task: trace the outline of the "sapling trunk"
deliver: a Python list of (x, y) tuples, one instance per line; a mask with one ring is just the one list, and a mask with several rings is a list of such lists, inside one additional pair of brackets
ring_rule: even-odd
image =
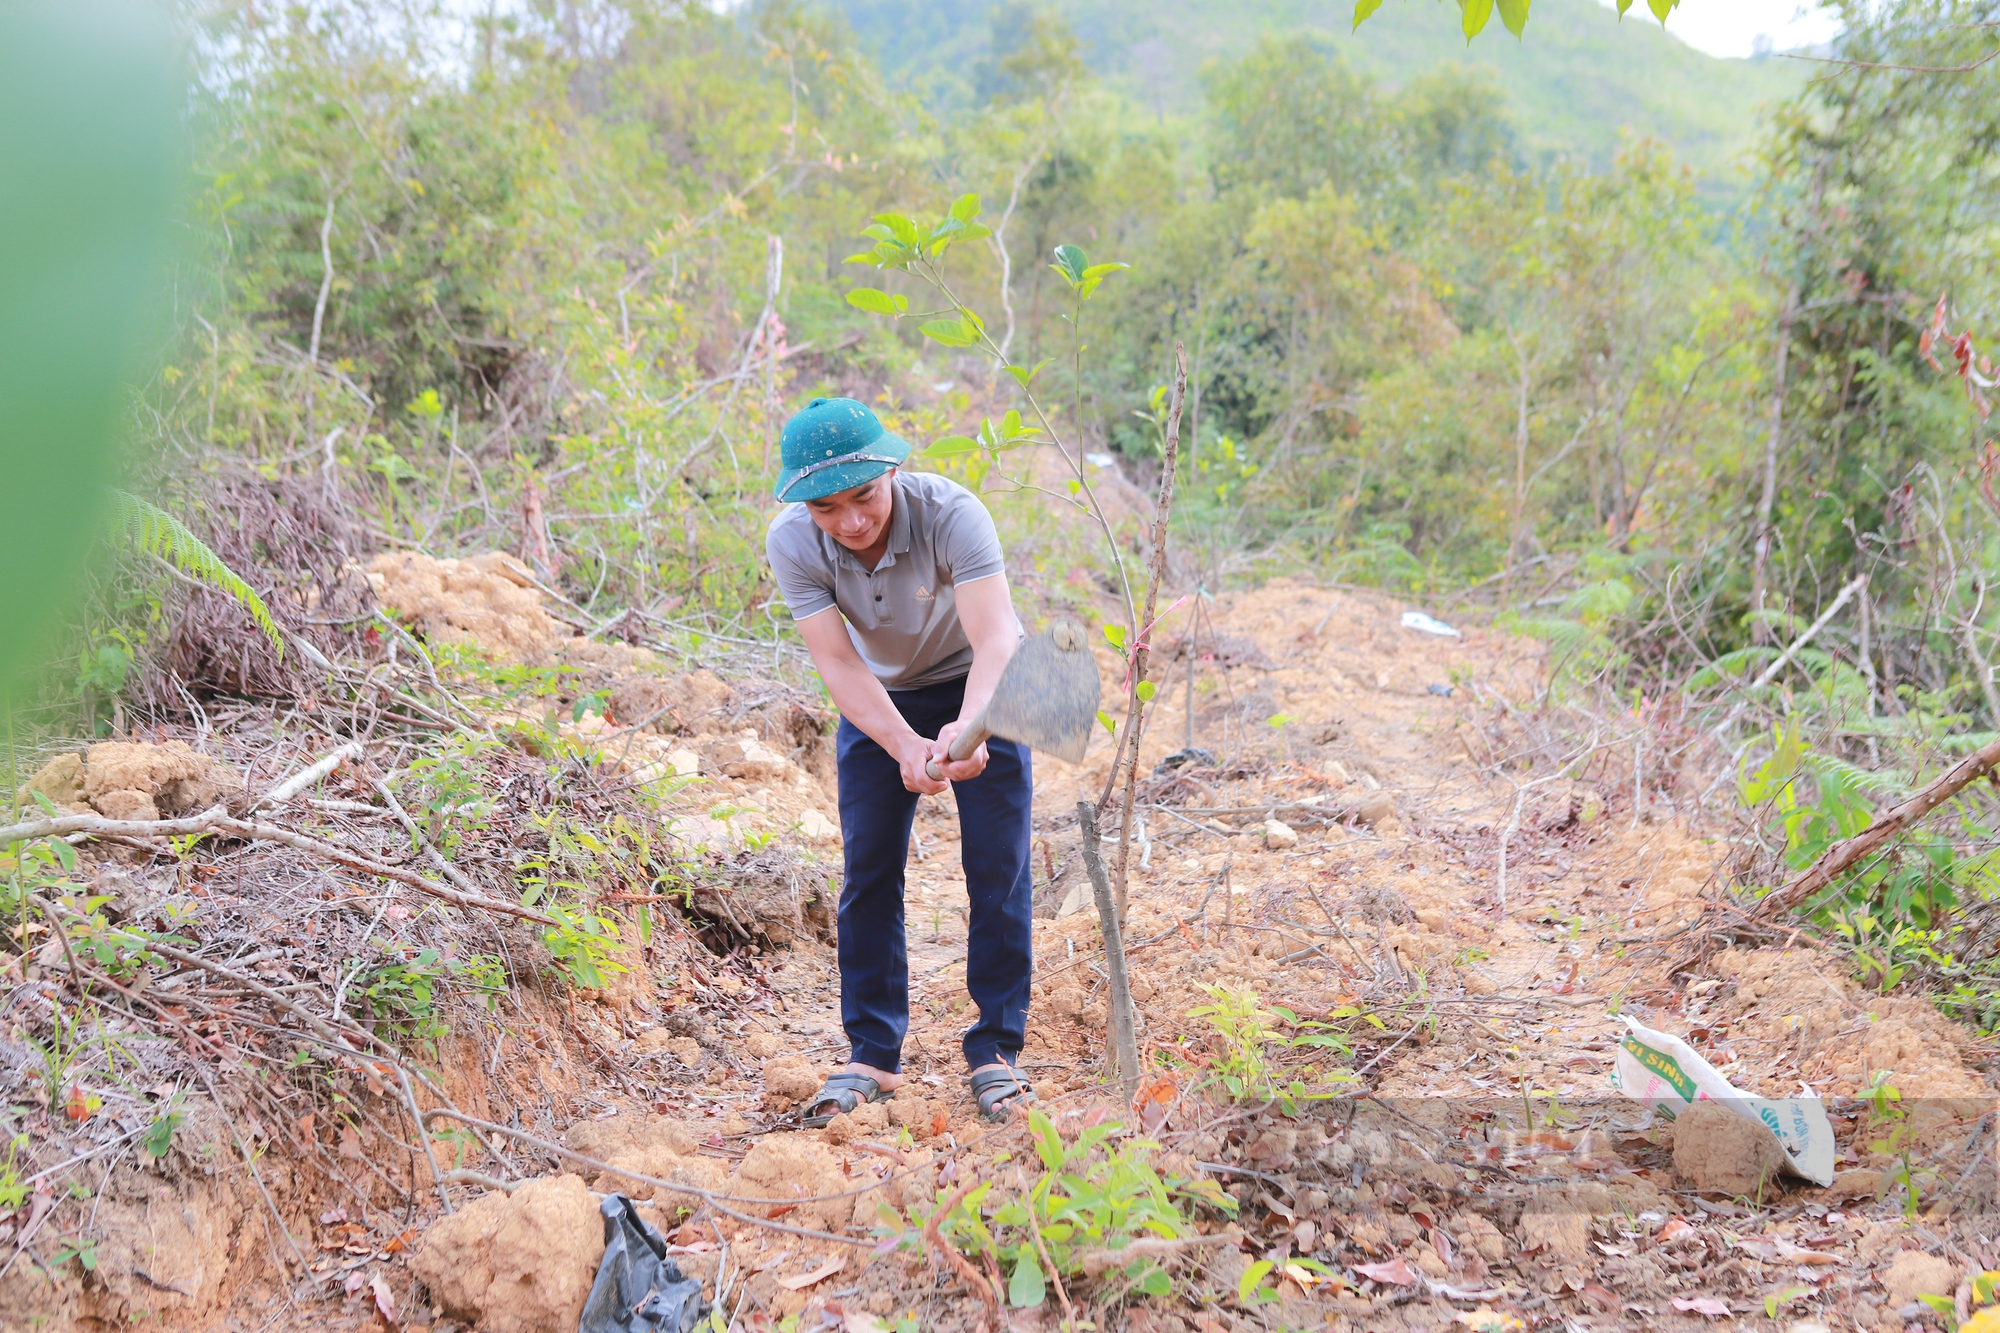
[(1135, 1095), (1140, 1072), (1120, 916), (1115, 905), (1103, 858), (1095, 811), (1090, 801), (1079, 801), (1077, 808), (1084, 863), (1090, 879), (1104, 942), (1109, 989), (1109, 1056), (1118, 1069), (1127, 1105)]
[(1124, 756), (1125, 774), (1117, 864), (1113, 882), (1115, 903), (1121, 924), (1126, 915), (1128, 874), (1136, 797), (1136, 780), (1148, 700), (1142, 693), (1159, 590), (1165, 578), (1168, 528), (1174, 495), (1181, 416), (1186, 389), (1187, 374), (1184, 344), (1177, 342), (1175, 376), (1170, 397), (1163, 447), (1162, 469), (1151, 535), (1152, 544), (1143, 613), (1132, 628), (1126, 742), (1120, 753)]

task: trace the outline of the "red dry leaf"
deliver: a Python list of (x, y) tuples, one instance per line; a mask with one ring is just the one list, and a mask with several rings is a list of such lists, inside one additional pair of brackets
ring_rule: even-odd
[(1406, 1259), (1399, 1257), (1380, 1263), (1356, 1265), (1354, 1271), (1363, 1277), (1376, 1282), (1400, 1286), (1416, 1286), (1420, 1280), (1419, 1275)]
[(1180, 1091), (1178, 1084), (1170, 1078), (1162, 1078), (1141, 1090), (1134, 1104), (1143, 1127), (1149, 1134), (1158, 1130), (1178, 1100)]
[(101, 1105), (101, 1099), (87, 1093), (78, 1085), (71, 1088), (64, 1107), (65, 1112), (71, 1120), (79, 1122), (88, 1120)]
[(1455, 1263), (1455, 1246), (1449, 1235), (1440, 1229), (1433, 1227), (1427, 1229), (1427, 1235), (1440, 1259), (1449, 1267)]
[(947, 1133), (950, 1126), (949, 1116), (944, 1112), (938, 1111), (933, 1113), (930, 1123), (930, 1132), (932, 1137), (938, 1137)]
[(1696, 1235), (1696, 1229), (1682, 1217), (1676, 1216), (1669, 1219), (1654, 1238), (1655, 1245), (1664, 1245)]

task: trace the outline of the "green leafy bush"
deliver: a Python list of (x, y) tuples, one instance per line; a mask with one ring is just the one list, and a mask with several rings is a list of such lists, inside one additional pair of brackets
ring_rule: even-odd
[[(1008, 1299), (1014, 1307), (1039, 1307), (1046, 1298), (1048, 1277), (1042, 1255), (1064, 1279), (1085, 1273), (1085, 1256), (1109, 1252), (1113, 1257), (1103, 1273), (1112, 1287), (1098, 1298), (1111, 1301), (1130, 1291), (1162, 1298), (1172, 1291), (1171, 1277), (1155, 1257), (1143, 1256), (1123, 1265), (1115, 1262), (1115, 1253), (1140, 1238), (1183, 1239), (1197, 1234), (1190, 1208), (1201, 1205), (1233, 1214), (1236, 1202), (1205, 1176), (1186, 1179), (1162, 1172), (1154, 1157), (1161, 1145), (1149, 1139), (1128, 1136), (1120, 1123), (1109, 1120), (1084, 1128), (1068, 1142), (1047, 1114), (1030, 1111), (1030, 1133), (1042, 1173), (1025, 1195), (1008, 1195), (989, 1180), (973, 1189), (939, 1221), (939, 1233), (969, 1254), (992, 1257), (1008, 1277)], [(941, 1192), (936, 1207), (949, 1201)]]
[(1210, 1081), (1234, 1100), (1277, 1104), (1288, 1114), (1295, 1114), (1302, 1104), (1335, 1096), (1352, 1076), (1342, 1067), (1324, 1067), (1315, 1059), (1302, 1064), (1284, 1057), (1301, 1053), (1329, 1052), (1342, 1059), (1353, 1053), (1348, 1024), (1361, 1020), (1381, 1029), (1382, 1020), (1351, 1005), (1339, 1006), (1328, 1015), (1329, 1021), (1303, 1019), (1285, 1006), (1261, 1007), (1255, 990), (1235, 990), (1217, 985), (1202, 985), (1213, 1003), (1190, 1010), (1189, 1017), (1208, 1020), (1219, 1052), (1209, 1066)]

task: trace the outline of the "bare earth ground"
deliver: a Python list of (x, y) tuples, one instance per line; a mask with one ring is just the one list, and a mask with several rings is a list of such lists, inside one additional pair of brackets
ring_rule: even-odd
[[(1512, 710), (1531, 709), (1541, 645), (1470, 627), (1456, 640), (1401, 627), (1397, 603), (1284, 582), (1218, 599), (1194, 682), (1192, 762), (1159, 766), (1189, 738), (1185, 666), (1162, 631), (1161, 705), (1140, 766), (1151, 807), (1133, 863), (1127, 942), (1152, 1083), (1144, 1117), (1170, 1168), (1214, 1177), (1241, 1203), (1230, 1237), (1179, 1262), (1174, 1296), (1097, 1310), (1101, 1328), (1160, 1329), (1758, 1328), (1891, 1330), (1944, 1326), (1923, 1293), (1967, 1309), (1966, 1275), (2000, 1265), (1986, 1049), (1917, 999), (1872, 995), (1811, 945), (1726, 949), (1671, 977), (1727, 849), (1678, 813), (1671, 783), (1608, 770), (1530, 787), (1535, 771), (1500, 773)], [(546, 995), (441, 1052), (442, 1081), (460, 1106), (644, 1175), (774, 1201), (774, 1218), (852, 1235), (980, 1177), (1024, 1188), (1024, 1133), (980, 1123), (963, 1086), (965, 902), (949, 798), (924, 803), (908, 875), (913, 1014), (904, 1093), (816, 1132), (796, 1130), (796, 1104), (844, 1057), (828, 918), (812, 888), (839, 861), (827, 764), (684, 693), (682, 726), (624, 761), (700, 768), (680, 828), (738, 866), (766, 833), (797, 853), (758, 912), (793, 924), (722, 960), (680, 935), (656, 938), (643, 968), (596, 994)], [(460, 1184), (452, 1218), (303, 1206), (308, 1187), (281, 1202), (322, 1283), (289, 1303), (269, 1278), (276, 1244), (242, 1175), (216, 1164), (128, 1181), (129, 1253), (60, 1300), (0, 1276), (0, 1328), (159, 1320), (171, 1326), (357, 1328), (378, 1323), (556, 1333), (572, 1325), (600, 1248), (592, 1187), (652, 1191), (494, 1134), (480, 1171), (543, 1177), (510, 1196)], [(675, 1210), (653, 1208), (689, 1273), (725, 1287), (741, 1327), (971, 1329), (985, 1317), (960, 1278), (920, 1246), (880, 1253)], [(1063, 1129), (1129, 1114), (1105, 1103), (1106, 988), (1072, 812), (1101, 791), (1110, 748), (1102, 740), (1081, 766), (1037, 759), (1037, 980), (1023, 1065)], [(1686, 1039), (1743, 1090), (1783, 1098), (1808, 1085), (1828, 1101), (1843, 1153), (1832, 1189), (1778, 1176), (1744, 1192), (1726, 1184), (1757, 1152), (1724, 1132), (1688, 1141), (1608, 1085), (1622, 1013)], [(1296, 1116), (1208, 1096), (1199, 1085), (1214, 1053), (1204, 983), (1351, 1029), (1356, 1082), (1323, 1084)], [(1313, 1258), (1331, 1278), (1298, 1267), (1260, 1304), (1240, 1298), (1238, 1276), (1261, 1259)], [(161, 1208), (181, 1212), (180, 1269), (162, 1266), (158, 1219)], [(1055, 1300), (1004, 1317), (1016, 1329), (1056, 1328)], [(1885, 1072), (1902, 1099), (1875, 1112), (1861, 1094)], [(1500, 835), (1510, 824), (1505, 912), (1497, 889)], [(370, 1149), (338, 1146), (357, 1180)]]

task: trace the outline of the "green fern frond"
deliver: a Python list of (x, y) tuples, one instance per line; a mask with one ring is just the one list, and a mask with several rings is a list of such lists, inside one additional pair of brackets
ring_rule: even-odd
[(223, 559), (171, 514), (128, 492), (112, 491), (114, 528), (136, 549), (164, 559), (188, 577), (224, 593), (242, 605), (273, 646), (282, 661), (285, 649), (282, 633), (263, 600)]
[(1802, 617), (1780, 609), (1770, 608), (1751, 612), (1745, 616), (1743, 624), (1747, 627), (1762, 624), (1769, 628), (1773, 637), (1781, 641), (1789, 641), (1797, 637), (1808, 625)]
[(1901, 774), (1892, 770), (1875, 770), (1865, 769), (1836, 756), (1817, 751), (1809, 751), (1801, 757), (1800, 766), (1813, 774), (1816, 780), (1824, 784), (1837, 784), (1846, 789), (1867, 792), (1883, 798), (1899, 800), (1909, 795), (1912, 789)]
[(1778, 649), (1766, 646), (1752, 646), (1723, 654), (1688, 678), (1688, 688), (1697, 689), (1754, 674), (1755, 670), (1761, 668), (1778, 655)]
[(1520, 634), (1540, 639), (1550, 644), (1552, 658), (1559, 659), (1572, 657), (1607, 644), (1608, 640), (1587, 626), (1575, 621), (1549, 617), (1518, 617), (1510, 627)]
[(1549, 644), (1554, 683), (1561, 684), (1583, 680), (1603, 670), (1620, 666), (1626, 659), (1613, 640), (1592, 625), (1567, 619), (1505, 615), (1498, 623), (1506, 630), (1543, 640)]
[(1634, 592), (1630, 585), (1620, 579), (1610, 578), (1583, 585), (1576, 589), (1566, 600), (1563, 608), (1567, 616), (1594, 628), (1624, 613), (1634, 598)]

